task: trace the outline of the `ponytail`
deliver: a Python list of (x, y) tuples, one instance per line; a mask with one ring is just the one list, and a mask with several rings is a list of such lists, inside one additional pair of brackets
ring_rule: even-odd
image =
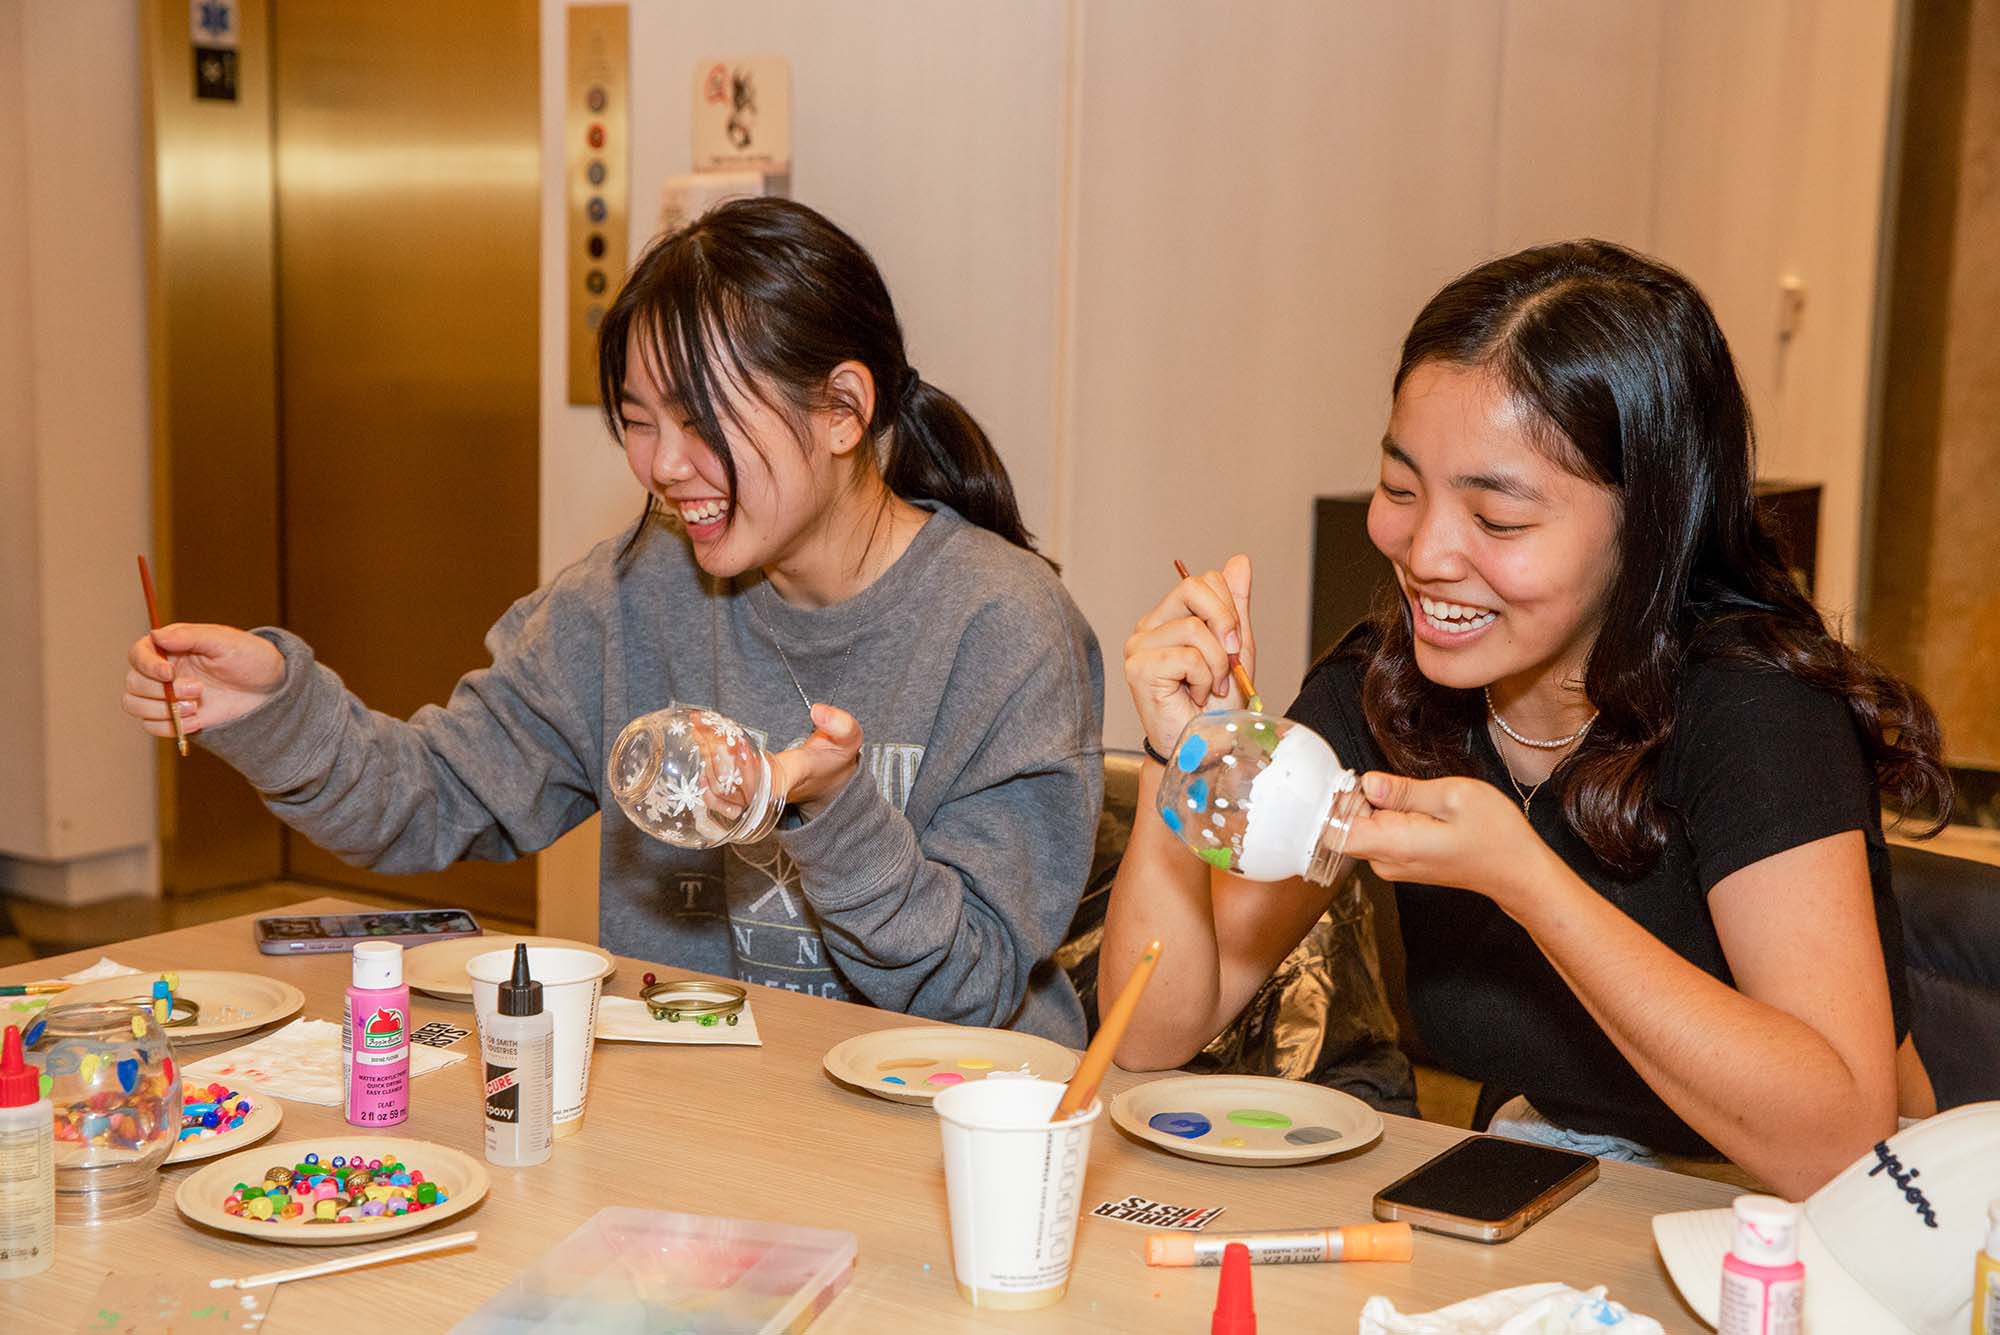
[[(1036, 550), (1021, 518), (1008, 472), (979, 425), (956, 399), (923, 381), (907, 361), (900, 324), (878, 269), (862, 247), (824, 216), (794, 201), (762, 197), (725, 202), (648, 247), (598, 325), (598, 378), (603, 412), (614, 438), (623, 441), (621, 402), (630, 348), (637, 350), (657, 384), (672, 392), (694, 431), (718, 457), (733, 500), (737, 472), (724, 421), (741, 426), (731, 394), (743, 388), (789, 419), (802, 442), (809, 413), (832, 406), (859, 413), (859, 404), (828, 402), (828, 380), (842, 363), (859, 363), (872, 375), (877, 395), (866, 428), (890, 491), (906, 500), (934, 500), (1028, 551)], [(654, 511), (650, 503), (624, 550), (630, 552)]]
[(1009, 475), (981, 426), (955, 398), (921, 379), (913, 367), (908, 369), (896, 408), (883, 473), (890, 490), (906, 500), (934, 500), (950, 506), (967, 520), (1027, 550), (1036, 551), (1033, 539), (1023, 524)]

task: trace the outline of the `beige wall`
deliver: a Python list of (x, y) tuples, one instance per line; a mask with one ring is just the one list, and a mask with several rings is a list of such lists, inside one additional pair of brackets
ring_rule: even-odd
[[(145, 624), (132, 556), (148, 545), (150, 491), (142, 220), (141, 99), (136, 16), (131, 4), (11, 5), (0, 10), (0, 561), (0, 671), (12, 702), (0, 727), (0, 878), (40, 893), (97, 895), (151, 888), (155, 751), (115, 707), (125, 646)], [(47, 864), (67, 861), (79, 875), (51, 874)]]

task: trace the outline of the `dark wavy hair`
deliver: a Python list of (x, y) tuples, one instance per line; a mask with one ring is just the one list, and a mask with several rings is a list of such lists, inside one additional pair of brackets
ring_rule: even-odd
[[(732, 503), (738, 474), (724, 423), (743, 426), (726, 386), (737, 383), (786, 418), (803, 446), (810, 412), (843, 407), (862, 422), (867, 448), (877, 451), (889, 490), (905, 499), (942, 501), (968, 520), (1034, 552), (1033, 538), (1023, 524), (1009, 475), (979, 424), (955, 398), (920, 378), (907, 359), (900, 325), (884, 281), (870, 256), (854, 239), (812, 208), (783, 198), (750, 198), (722, 203), (683, 228), (655, 240), (636, 263), (598, 328), (598, 380), (602, 410), (614, 438), (623, 443), (622, 397), (632, 333), (658, 385), (671, 391), (722, 465)], [(872, 415), (863, 416), (859, 403), (828, 397), (830, 373), (849, 360), (867, 367), (876, 386)], [(625, 549), (628, 553), (657, 507), (652, 496)]]
[[(1588, 656), (1582, 685), (1599, 714), (1582, 743), (1564, 761), (1564, 815), (1600, 860), (1619, 875), (1638, 875), (1657, 858), (1668, 836), (1668, 817), (1654, 797), (1658, 759), (1675, 726), (1680, 670), (1693, 657), (1775, 668), (1846, 700), (1881, 790), (1904, 812), (1929, 807), (1941, 829), (1952, 804), (1936, 715), (1919, 693), (1837, 639), (1790, 575), (1754, 501), (1752, 419), (1728, 346), (1705, 300), (1683, 275), (1655, 260), (1603, 241), (1584, 240), (1533, 248), (1483, 264), (1449, 283), (1422, 309), (1403, 344), (1395, 390), (1421, 365), (1437, 363), (1494, 372), (1543, 429), (1544, 442), (1563, 468), (1614, 491), (1622, 509), (1614, 576), (1601, 628)], [(1363, 710), (1391, 769), (1424, 777), (1473, 772), (1472, 746), (1486, 715), (1480, 692), (1439, 687), (1417, 669), (1408, 601), (1386, 587), (1367, 628), (1348, 648), (1363, 657)]]

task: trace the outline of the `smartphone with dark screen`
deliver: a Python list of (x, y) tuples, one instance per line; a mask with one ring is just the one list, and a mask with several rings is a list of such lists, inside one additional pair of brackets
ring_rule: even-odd
[(1406, 1221), (1419, 1228), (1490, 1243), (1514, 1238), (1538, 1219), (1578, 1193), (1598, 1176), (1598, 1161), (1591, 1155), (1488, 1135), (1475, 1135), (1459, 1142), (1376, 1194), (1373, 1209), (1377, 1219)]
[(368, 912), (358, 914), (266, 917), (255, 920), (255, 934), (259, 951), (268, 954), (325, 953), (349, 950), (363, 940), (383, 940), (413, 946), (456, 937), (482, 935), (483, 931), (471, 914), (462, 908)]

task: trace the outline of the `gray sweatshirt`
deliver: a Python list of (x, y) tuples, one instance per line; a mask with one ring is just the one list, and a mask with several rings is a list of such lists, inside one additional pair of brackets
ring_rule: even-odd
[[(426, 706), (405, 722), (366, 709), (295, 635), (265, 628), (288, 662), (280, 690), (251, 714), (198, 736), (247, 778), (282, 820), (345, 860), (386, 872), (428, 872), (463, 858), (506, 860), (540, 849), (602, 807), (600, 932), (604, 946), (644, 959), (960, 1023), (1010, 1026), (1080, 1046), (1083, 1012), (1065, 974), (1051, 961), (1085, 886), (1101, 799), (1102, 662), (1092, 630), (1044, 562), (937, 504), (901, 558), (861, 594), (823, 610), (792, 607), (758, 577), (720, 582), (699, 571), (682, 536), (656, 520), (620, 562), (621, 539), (608, 541), (507, 611), (486, 638), (493, 665), (466, 674), (443, 707)], [(811, 733), (804, 693), (852, 712), (865, 732), (860, 772), (808, 822), (791, 812), (763, 844), (706, 851), (681, 850), (644, 836), (618, 809), (605, 781), (610, 743), (631, 718), (673, 703), (716, 709), (781, 750)]]

